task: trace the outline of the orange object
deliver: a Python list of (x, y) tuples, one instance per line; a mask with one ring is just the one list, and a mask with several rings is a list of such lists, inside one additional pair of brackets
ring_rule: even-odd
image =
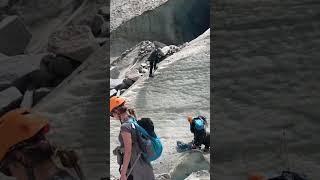
[(193, 116), (188, 116), (187, 119), (189, 123), (192, 123), (193, 118), (191, 117)]
[(28, 109), (17, 109), (9, 112), (4, 115), (0, 118), (0, 161), (2, 161), (4, 157), (11, 147), (15, 145), (36, 135), (39, 131), (48, 126), (48, 120), (44, 117), (38, 114), (33, 113)]
[(250, 175), (248, 178), (248, 180), (266, 180), (264, 176), (259, 174), (253, 174), (255, 175)]
[(114, 108), (118, 107), (123, 104), (125, 103), (125, 99), (119, 96), (114, 96), (110, 98), (110, 114)]

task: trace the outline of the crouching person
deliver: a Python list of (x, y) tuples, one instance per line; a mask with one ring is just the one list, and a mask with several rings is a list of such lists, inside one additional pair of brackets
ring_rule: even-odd
[(201, 149), (201, 145), (205, 145), (205, 147), (204, 151), (209, 151), (210, 145), (210, 133), (206, 131), (207, 123), (206, 118), (202, 116), (199, 116), (194, 118), (190, 116), (187, 118), (190, 125), (190, 132), (194, 134), (194, 138), (192, 148), (195, 149)]

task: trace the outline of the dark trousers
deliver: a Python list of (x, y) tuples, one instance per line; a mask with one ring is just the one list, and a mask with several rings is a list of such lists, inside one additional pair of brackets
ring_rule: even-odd
[(197, 131), (197, 129), (194, 133), (194, 144), (197, 146), (202, 146), (200, 145), (204, 144), (206, 136), (206, 134), (205, 130)]
[(158, 68), (156, 66), (158, 62), (156, 61), (158, 60), (154, 60), (150, 61), (150, 69), (149, 74), (152, 75), (153, 74), (152, 71), (153, 69), (154, 71)]

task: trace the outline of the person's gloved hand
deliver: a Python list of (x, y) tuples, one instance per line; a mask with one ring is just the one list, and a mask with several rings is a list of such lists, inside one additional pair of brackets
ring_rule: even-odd
[(198, 145), (197, 147), (194, 143), (191, 148), (193, 149), (197, 149), (198, 147)]

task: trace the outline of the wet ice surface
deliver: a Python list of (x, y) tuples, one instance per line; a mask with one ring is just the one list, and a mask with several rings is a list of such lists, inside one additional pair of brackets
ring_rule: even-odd
[[(129, 107), (135, 108), (138, 118), (145, 117), (149, 117), (155, 122), (155, 131), (161, 138), (164, 148), (162, 156), (157, 160), (153, 164), (155, 174), (168, 173), (184, 161), (186, 153), (177, 153), (175, 148), (177, 139), (186, 142), (191, 141), (193, 137), (189, 129), (189, 125), (186, 118), (189, 115), (195, 116), (201, 114), (206, 116), (210, 122), (210, 75), (210, 32), (209, 30), (180, 51), (169, 57), (159, 64), (159, 67), (155, 74), (155, 78), (144, 77), (140, 79), (124, 93), (124, 97), (127, 98)], [(111, 120), (110, 137), (111, 145), (110, 149), (112, 155), (112, 151), (118, 144), (118, 136), (120, 123), (115, 120)], [(115, 156), (111, 155), (111, 174), (118, 177), (118, 167)], [(193, 156), (204, 159), (202, 154), (198, 155), (194, 154)], [(192, 161), (187, 163), (196, 166)], [(194, 171), (199, 171), (196, 167)]]

